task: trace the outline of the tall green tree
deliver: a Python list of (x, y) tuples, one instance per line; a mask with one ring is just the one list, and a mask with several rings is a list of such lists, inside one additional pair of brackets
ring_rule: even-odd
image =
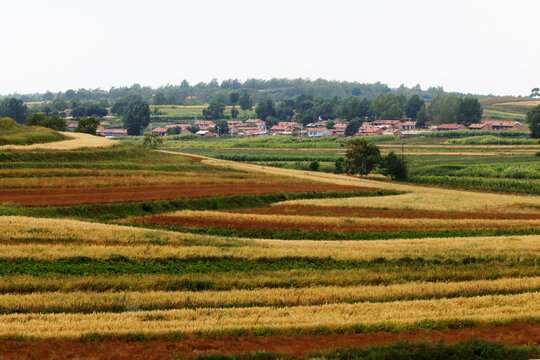
[(165, 105), (167, 102), (167, 100), (165, 96), (162, 92), (159, 92), (155, 94), (153, 98), (153, 104), (156, 105)]
[(347, 148), (345, 156), (346, 156), (346, 167), (347, 173), (352, 175), (354, 174), (367, 175), (380, 163), (381, 157), (379, 148), (374, 144), (362, 138), (354, 138), (356, 139), (351, 139), (346, 143)]
[(393, 180), (406, 180), (408, 171), (406, 162), (404, 158), (397, 155), (392, 151), (389, 154), (381, 159), (380, 167), (384, 175), (390, 175)]
[(231, 92), (229, 95), (229, 100), (232, 105), (231, 113), (231, 117), (234, 118), (236, 118), (238, 114), (238, 113), (235, 108), (235, 106), (238, 102), (240, 98), (239, 93), (237, 92)]
[(52, 106), (58, 111), (65, 111), (69, 106), (66, 100), (62, 98), (58, 98), (57, 96), (52, 102)]
[(353, 118), (347, 125), (344, 132), (345, 136), (354, 136), (362, 125), (364, 121), (360, 118)]
[(279, 120), (284, 121), (291, 121), (295, 114), (294, 109), (295, 103), (294, 105), (294, 100), (290, 99), (289, 100), (285, 100), (278, 103), (275, 109), (275, 115)]
[(30, 115), (29, 115), (27, 119), (26, 120), (26, 125), (31, 126), (43, 126), (42, 123), (46, 121), (47, 117), (48, 116), (44, 113), (34, 113)]
[(464, 99), (460, 99), (459, 103), (459, 107), (457, 117), (457, 123), (467, 126), (473, 123), (477, 123), (481, 122), (483, 110), (477, 98), (466, 98)]
[(339, 106), (338, 115), (342, 118), (350, 121), (355, 118), (362, 118), (367, 116), (369, 110), (370, 104), (369, 100), (365, 99), (360, 100), (357, 96), (349, 96), (343, 100)]
[(411, 96), (405, 105), (405, 113), (407, 117), (416, 120), (419, 112), (425, 104), (423, 100), (417, 95), (416, 94)]
[(417, 115), (416, 122), (416, 128), (424, 128), (428, 125), (429, 121), (429, 117), (428, 112), (425, 105), (420, 109), (420, 110)]
[(527, 113), (527, 119), (531, 133), (531, 137), (534, 138), (540, 138), (540, 105), (537, 106), (529, 109)]
[(403, 109), (401, 105), (400, 98), (393, 93), (389, 92), (390, 93), (379, 94), (373, 101), (371, 105), (373, 112), (376, 118), (381, 119), (400, 119), (403, 113)]
[(112, 104), (111, 111), (112, 113), (118, 116), (122, 116), (125, 109), (129, 103), (130, 102), (126, 99), (125, 98), (117, 100), (113, 105)]
[(5, 98), (0, 104), (0, 117), (9, 117), (13, 119), (20, 124), (24, 124), (27, 117), (28, 110), (26, 105), (24, 104), (23, 100), (14, 98)]
[(212, 120), (223, 119), (224, 117), (225, 105), (217, 101), (212, 101), (207, 108), (203, 109), (203, 116), (205, 119)]
[(142, 99), (137, 99), (131, 101), (127, 106), (124, 111), (123, 118), (124, 127), (126, 128), (128, 135), (137, 136), (141, 135), (141, 131), (149, 124), (150, 120), (150, 112), (149, 105)]
[(253, 106), (253, 100), (248, 93), (244, 93), (240, 98), (239, 100), (239, 104), (242, 110), (247, 111), (247, 110), (251, 110)]
[(100, 123), (99, 120), (92, 116), (91, 116), (79, 120), (77, 127), (76, 126), (75, 132), (85, 133), (89, 134), (96, 135), (97, 129)]
[(453, 124), (457, 123), (458, 115), (460, 107), (460, 99), (456, 95), (450, 94), (440, 94), (435, 97), (433, 101), (427, 109), (428, 111), (428, 116), (433, 123), (438, 124)]
[(261, 102), (257, 105), (257, 106), (255, 110), (256, 114), (257, 114), (258, 118), (264, 121), (268, 116), (275, 117), (276, 113), (273, 101), (269, 99), (266, 100)]

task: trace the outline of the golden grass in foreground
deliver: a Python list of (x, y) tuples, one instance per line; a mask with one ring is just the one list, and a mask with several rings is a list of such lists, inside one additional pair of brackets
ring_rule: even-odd
[(0, 295), (0, 310), (5, 311), (42, 312), (48, 309), (61, 309), (75, 312), (86, 311), (102, 311), (112, 308), (118, 309), (157, 308), (226, 307), (255, 305), (274, 306), (292, 306), (346, 302), (375, 301), (389, 301), (402, 299), (457, 296), (470, 296), (489, 293), (520, 293), (528, 291), (538, 291), (540, 287), (540, 276), (531, 278), (508, 278), (504, 279), (441, 283), (422, 282), (402, 284), (370, 286), (342, 287), (333, 286), (284, 289), (233, 290), (229, 291), (188, 291), (108, 292), (103, 293), (87, 292), (44, 292), (28, 294), (10, 294)]
[(477, 321), (505, 321), (540, 317), (540, 293), (527, 293), (517, 295), (489, 296), (432, 300), (401, 301), (382, 303), (337, 304), (280, 308), (264, 307), (221, 309), (210, 309), (150, 311), (119, 313), (69, 314), (13, 314), (0, 316), (0, 336), (30, 336), (39, 338), (54, 337), (78, 337), (85, 334), (112, 334), (141, 333), (158, 335), (174, 332), (189, 334), (267, 328), (285, 331), (292, 328), (308, 329), (321, 326), (338, 329), (355, 325), (413, 324), (422, 320), (443, 321), (470, 320)]
[(271, 167), (213, 159), (203, 160), (205, 164), (222, 166), (240, 170), (261, 172), (267, 174), (291, 176), (308, 180), (329, 183), (339, 185), (348, 185), (377, 188), (394, 191), (407, 192), (406, 194), (389, 196), (356, 198), (305, 200), (300, 200), (285, 202), (287, 204), (358, 207), (447, 211), (467, 211), (484, 210), (514, 206), (540, 206), (540, 196), (529, 196), (498, 194), (446, 189), (433, 187), (409, 185), (387, 182), (382, 182), (343, 175), (330, 174)]
[(22, 241), (36, 239), (55, 241), (83, 242), (89, 244), (147, 244), (157, 241), (161, 244), (198, 244), (205, 243), (209, 245), (240, 244), (250, 240), (242, 240), (221, 237), (189, 234), (167, 231), (143, 229), (126, 226), (104, 224), (65, 219), (53, 219), (12, 216), (0, 216), (0, 242)]
[(372, 241), (304, 241), (256, 240), (251, 244), (237, 247), (199, 246), (145, 245), (95, 245), (73, 244), (0, 244), (0, 259), (31, 258), (37, 260), (48, 260), (75, 257), (87, 257), (97, 259), (109, 258), (112, 254), (137, 259), (175, 258), (182, 259), (193, 257), (235, 257), (248, 259), (297, 257), (330, 258), (342, 260), (370, 261), (374, 259), (384, 258), (389, 260), (407, 257), (421, 257), (427, 260), (451, 258), (455, 260), (471, 256), (488, 257), (504, 256), (523, 257), (531, 257), (540, 255), (540, 236), (533, 235), (529, 236), (513, 236), (477, 238), (457, 238), (388, 240)]
[(10, 145), (0, 146), (0, 150), (38, 150), (36, 149), (45, 150), (71, 150), (81, 148), (94, 148), (109, 147), (115, 144), (119, 144), (119, 142), (106, 138), (83, 133), (59, 132), (63, 135), (71, 139), (56, 142), (52, 142), (40, 144), (26, 145)]
[[(540, 252), (540, 235), (485, 237), (439, 238), (353, 241), (329, 241), (251, 240), (143, 229), (116, 225), (110, 225), (69, 220), (17, 217), (0, 217), (0, 258), (23, 258), (48, 259), (81, 256), (104, 258), (114, 254), (135, 258), (148, 258), (171, 257), (184, 258), (194, 256), (233, 256), (252, 259), (265, 257), (272, 258), (292, 256), (315, 257), (331, 257), (337, 259), (371, 260), (377, 258), (395, 259), (405, 257), (423, 257), (427, 259), (443, 257), (492, 256), (506, 255), (511, 256), (538, 256)], [(32, 242), (36, 239), (53, 242), (46, 244)], [(57, 243), (67, 239), (67, 243)], [(19, 244), (26, 241), (31, 243)]]

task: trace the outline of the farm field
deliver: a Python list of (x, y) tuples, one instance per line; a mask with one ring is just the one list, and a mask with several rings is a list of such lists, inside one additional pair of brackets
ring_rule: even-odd
[[(208, 105), (150, 105), (151, 117), (151, 122), (153, 123), (175, 122), (190, 123), (194, 123), (196, 119), (203, 120), (203, 111)], [(256, 113), (250, 110), (244, 111), (238, 106), (235, 107), (239, 112), (237, 118), (241, 119), (256, 118)], [(225, 117), (230, 117), (232, 106), (226, 106), (224, 113)]]
[[(499, 355), (484, 358), (532, 358), (540, 354), (540, 196), (527, 189), (519, 194), (458, 190), (253, 164), (256, 160), (233, 161), (203, 157), (217, 153), (191, 151), (192, 155), (143, 149), (135, 145), (111, 141), (108, 147), (88, 148), (81, 137), (72, 148), (0, 150), (0, 359), (65, 359), (72, 358), (163, 359), (193, 358), (205, 354), (245, 354), (263, 350), (275, 354), (250, 354), (244, 358), (352, 358), (354, 354), (414, 350), (462, 353), (483, 349)], [(466, 178), (481, 163), (481, 180), (490, 172), (502, 173), (497, 165), (526, 173), (526, 179), (500, 178), (536, 184), (538, 158), (526, 148), (512, 145), (513, 155), (411, 155), (411, 170), (424, 177), (432, 171), (452, 171), (450, 178)], [(305, 153), (296, 150), (279, 152), (257, 150), (253, 153), (231, 150), (230, 156), (282, 156), (293, 162)], [(305, 155), (333, 160), (334, 150), (322, 149)], [(455, 167), (443, 168), (442, 160)], [(431, 144), (445, 148), (458, 145)]]

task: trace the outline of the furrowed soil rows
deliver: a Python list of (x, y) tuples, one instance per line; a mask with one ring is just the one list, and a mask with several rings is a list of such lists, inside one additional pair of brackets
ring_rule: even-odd
[(259, 351), (274, 352), (290, 355), (301, 355), (316, 351), (325, 351), (345, 347), (363, 347), (371, 345), (386, 345), (402, 341), (416, 342), (429, 341), (449, 343), (466, 341), (470, 339), (480, 339), (507, 344), (540, 344), (540, 324), (515, 323), (510, 325), (497, 327), (482, 327), (466, 329), (453, 329), (434, 331), (411, 331), (399, 333), (383, 332), (368, 334), (338, 334), (303, 336), (294, 335), (258, 336), (240, 336), (194, 337), (178, 340), (150, 340), (142, 342), (134, 341), (106, 340), (83, 342), (64, 339), (51, 339), (28, 342), (22, 342), (6, 340), (0, 341), (0, 350), (3, 360), (48, 360), (53, 359), (64, 360), (80, 358), (91, 359), (98, 358), (120, 360), (169, 360), (179, 356), (189, 358), (204, 354), (239, 354)]
[(219, 228), (244, 230), (249, 229), (266, 229), (291, 231), (298, 230), (336, 232), (389, 232), (412, 231), (434, 231), (443, 229), (450, 230), (472, 230), (495, 229), (505, 230), (526, 229), (535, 229), (540, 228), (540, 221), (534, 220), (483, 220), (461, 219), (417, 219), (413, 222), (407, 219), (383, 218), (339, 218), (310, 216), (282, 215), (237, 214), (233, 217), (229, 213), (221, 212), (199, 211), (181, 211), (166, 215), (157, 215), (133, 219), (134, 223), (153, 225), (184, 227)]
[(194, 198), (247, 194), (269, 194), (279, 192), (316, 192), (339, 191), (375, 191), (379, 189), (344, 185), (308, 184), (264, 184), (258, 183), (253, 185), (247, 184), (195, 185), (159, 186), (136, 186), (68, 189), (0, 189), (0, 203), (30, 206), (62, 206), (82, 204), (133, 202), (155, 200), (164, 200)]
[[(431, 219), (495, 219), (506, 220), (521, 219), (540, 220), (540, 212), (533, 209), (519, 209), (506, 208), (499, 211), (485, 212), (454, 212), (407, 210), (402, 210), (363, 208), (331, 207), (325, 206), (281, 205), (275, 205), (270, 207), (261, 208), (226, 210), (231, 213), (250, 214), (273, 215), (297, 215), (320, 216), (338, 217), (345, 216), (377, 218), (387, 218), (410, 219), (426, 218)], [(516, 211), (513, 214), (512, 210)]]

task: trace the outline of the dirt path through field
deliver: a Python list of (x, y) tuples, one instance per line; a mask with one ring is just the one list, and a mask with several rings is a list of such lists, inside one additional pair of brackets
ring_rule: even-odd
[(33, 342), (0, 341), (0, 352), (2, 360), (57, 360), (70, 359), (151, 360), (192, 357), (204, 354), (235, 354), (259, 351), (275, 352), (294, 355), (299, 355), (319, 350), (326, 351), (343, 347), (362, 347), (370, 345), (386, 345), (401, 341), (443, 341), (448, 343), (465, 341), (471, 339), (479, 339), (508, 344), (540, 344), (540, 324), (524, 324), (516, 323), (507, 326), (435, 331), (415, 331), (399, 333), (391, 333), (385, 332), (365, 334), (322, 335), (308, 336), (242, 336), (194, 337), (173, 341), (158, 340), (135, 342), (112, 340), (89, 342), (61, 339), (42, 340)]
[(39, 144), (25, 145), (10, 145), (0, 146), (0, 151), (5, 150), (72, 150), (80, 148), (96, 148), (109, 147), (115, 144), (121, 143), (104, 137), (82, 133), (60, 132), (60, 133), (69, 138), (66, 140)]

